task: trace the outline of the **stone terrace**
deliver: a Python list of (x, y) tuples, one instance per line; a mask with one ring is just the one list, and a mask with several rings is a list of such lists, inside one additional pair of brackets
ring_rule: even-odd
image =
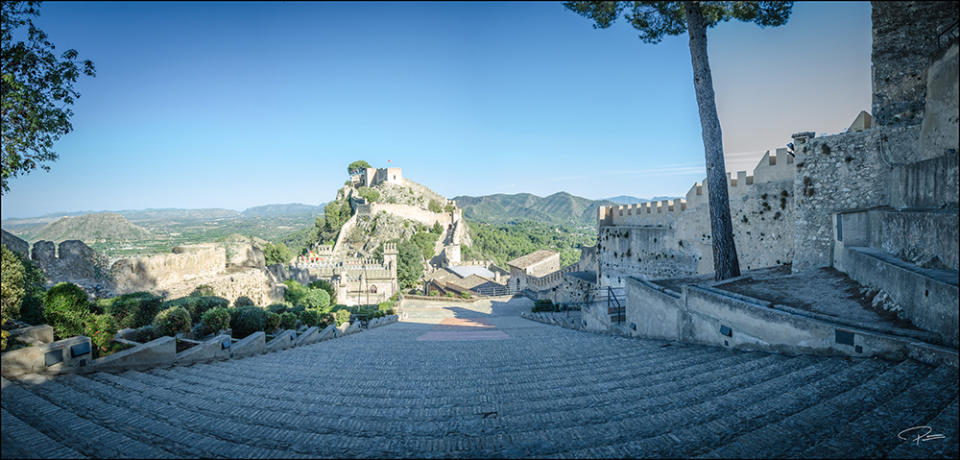
[[(317, 344), (240, 360), (113, 374), (72, 375), (31, 383), (2, 382), (2, 457), (520, 457), (841, 457), (957, 457), (957, 368), (916, 363), (736, 352), (714, 348), (581, 332), (521, 319), (517, 313), (530, 310), (530, 301), (502, 299), (455, 307), (405, 306), (408, 317), (404, 322)], [(897, 438), (900, 430), (927, 424), (947, 438), (911, 444)]]

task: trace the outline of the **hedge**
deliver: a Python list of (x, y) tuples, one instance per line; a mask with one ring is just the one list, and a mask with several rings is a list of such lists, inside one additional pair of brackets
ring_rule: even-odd
[(126, 294), (111, 298), (98, 300), (97, 305), (103, 312), (112, 316), (117, 322), (119, 328), (137, 328), (151, 324), (158, 313), (165, 308), (161, 297), (145, 292), (135, 292), (137, 293)]

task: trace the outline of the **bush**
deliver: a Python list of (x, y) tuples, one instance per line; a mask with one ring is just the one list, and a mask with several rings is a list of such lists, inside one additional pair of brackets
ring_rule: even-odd
[(207, 311), (201, 316), (201, 323), (206, 329), (215, 333), (228, 328), (230, 324), (230, 313), (228, 309), (223, 307), (217, 307)]
[(532, 309), (533, 312), (555, 311), (556, 309), (551, 300), (547, 299), (540, 299), (535, 301), (535, 305)]
[(435, 200), (430, 200), (428, 207), (429, 210), (435, 213), (439, 213), (443, 211), (443, 206), (439, 201)]
[(303, 300), (303, 304), (309, 308), (317, 308), (322, 309), (328, 307), (330, 303), (330, 296), (324, 289), (310, 289)]
[(267, 332), (272, 332), (276, 330), (280, 326), (281, 320), (281, 315), (269, 311), (265, 311), (265, 323), (264, 330)]
[(298, 282), (294, 280), (286, 280), (283, 284), (287, 286), (284, 295), (285, 300), (294, 305), (305, 305), (304, 300), (309, 292), (309, 289)]
[(280, 315), (280, 326), (284, 329), (296, 329), (298, 320), (298, 316), (291, 312), (286, 312)]
[(455, 294), (452, 292), (448, 292), (447, 291), (446, 296), (451, 298), (455, 297)]
[(321, 319), (321, 315), (319, 311), (314, 309), (308, 309), (310, 310), (305, 310), (299, 314), (299, 318), (301, 322), (309, 327), (319, 326)]
[(236, 338), (243, 338), (255, 332), (265, 330), (265, 319), (266, 313), (264, 310), (254, 306), (246, 306), (248, 307), (236, 308), (231, 312), (231, 320), (232, 336)]
[(98, 300), (97, 304), (103, 312), (112, 316), (117, 322), (119, 328), (136, 328), (151, 324), (158, 313), (165, 308), (161, 297), (145, 292), (135, 292), (137, 293), (126, 294), (111, 298)]
[(327, 327), (331, 325), (336, 325), (336, 315), (333, 313), (325, 313), (320, 315), (320, 321), (318, 327), (322, 329)]
[(136, 329), (135, 340), (136, 342), (145, 343), (153, 340), (160, 337), (161, 335), (157, 333), (152, 324), (150, 325), (144, 326)]
[(162, 336), (175, 336), (178, 332), (187, 333), (191, 331), (192, 320), (189, 313), (184, 307), (175, 306), (166, 309), (157, 314), (153, 322), (153, 326), (156, 333)]
[(200, 296), (203, 297), (211, 297), (216, 296), (214, 289), (208, 285), (203, 284), (197, 286), (191, 293), (189, 296), (194, 297)]
[(84, 324), (84, 334), (90, 338), (93, 345), (99, 350), (103, 352), (108, 351), (108, 347), (113, 341), (118, 331), (118, 325), (116, 320), (108, 314), (101, 314), (95, 315), (91, 314), (86, 317)]
[(286, 312), (290, 309), (292, 305), (283, 301), (282, 303), (275, 303), (268, 306), (267, 309), (269, 311), (278, 314), (282, 314)]
[(251, 306), (255, 306), (253, 300), (246, 296), (241, 296), (234, 300), (234, 307), (239, 308)]
[(284, 243), (280, 242), (276, 244), (267, 243), (263, 250), (266, 265), (283, 264), (287, 264), (294, 256), (294, 254)]
[(9, 250), (4, 246), (0, 246), (0, 251), (2, 251), (2, 266), (0, 266), (0, 299), (0, 323), (4, 323), (9, 320), (15, 319), (20, 317), (21, 304), (26, 294), (25, 283), (25, 271), (23, 265), (13, 252)]
[(44, 297), (44, 314), (46, 322), (53, 328), (57, 336), (61, 339), (81, 335), (84, 331), (83, 323), (90, 311), (89, 303), (86, 295), (80, 287), (71, 283), (61, 282), (51, 288)]
[(469, 299), (471, 298), (471, 294), (469, 292), (463, 291), (465, 292), (461, 292), (460, 297), (464, 299)]
[(192, 296), (171, 300), (163, 303), (163, 309), (175, 306), (183, 307), (187, 310), (193, 320), (199, 320), (207, 311), (216, 308), (225, 308), (229, 306), (229, 301), (225, 298), (213, 296)]
[(305, 306), (301, 305), (297, 306), (294, 306), (287, 310), (299, 316), (302, 313), (308, 309)]
[(328, 293), (330, 299), (336, 299), (336, 292), (334, 287), (329, 280), (320, 280), (316, 280), (310, 283), (308, 287), (312, 289), (322, 289)]
[(349, 322), (351, 316), (349, 310), (339, 310), (335, 312), (335, 321), (338, 326), (345, 323)]
[(428, 296), (439, 296), (439, 292), (435, 290), (432, 290), (428, 292)]
[(362, 186), (358, 188), (358, 194), (368, 202), (371, 203), (376, 202), (381, 197), (378, 191), (366, 186)]

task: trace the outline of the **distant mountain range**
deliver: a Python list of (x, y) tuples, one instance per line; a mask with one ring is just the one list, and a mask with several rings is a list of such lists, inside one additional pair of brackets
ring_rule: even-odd
[(637, 204), (654, 201), (653, 202), (665, 200), (672, 200), (677, 199), (680, 197), (657, 196), (650, 199), (640, 198), (635, 197), (631, 196), (622, 195), (614, 197), (608, 198), (607, 197), (606, 201), (610, 201), (619, 204)]
[(465, 218), (480, 221), (494, 223), (503, 223), (516, 220), (533, 220), (550, 223), (583, 226), (592, 226), (596, 225), (597, 207), (602, 206), (610, 206), (618, 204), (607, 200), (592, 200), (563, 192), (559, 192), (545, 197), (541, 197), (527, 193), (513, 194), (498, 194), (474, 197), (470, 196), (459, 196), (454, 198), (457, 206), (463, 209)]
[(199, 208), (195, 209), (173, 208), (152, 208), (136, 210), (104, 211), (83, 211), (50, 213), (35, 217), (6, 219), (2, 223), (4, 228), (15, 228), (50, 223), (64, 217), (68, 217), (85, 215), (116, 214), (120, 215), (130, 222), (139, 223), (166, 221), (177, 221), (214, 220), (228, 218), (253, 217), (288, 217), (310, 215), (318, 216), (323, 214), (323, 204), (315, 206), (298, 203), (289, 203), (285, 204), (272, 204), (248, 208), (242, 211), (220, 208)]

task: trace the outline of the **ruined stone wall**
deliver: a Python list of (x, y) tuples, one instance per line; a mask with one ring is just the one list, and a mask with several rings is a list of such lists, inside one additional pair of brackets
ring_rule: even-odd
[(141, 291), (166, 290), (175, 285), (186, 283), (194, 284), (194, 280), (215, 275), (226, 269), (226, 251), (224, 247), (209, 243), (174, 247), (170, 254), (162, 254), (116, 261), (110, 269), (118, 292), (123, 293)]
[(872, 6), (872, 34), (873, 38), (872, 65), (873, 96), (872, 113), (875, 124), (883, 126), (907, 126), (921, 123), (924, 115), (925, 98), (928, 66), (942, 52), (937, 44), (937, 36), (944, 27), (957, 19), (957, 4), (953, 2), (914, 1), (906, 2), (883, 2), (873, 1)]
[(30, 259), (29, 251), (30, 247), (28, 242), (4, 230), (0, 230), (0, 244), (7, 247), (11, 251), (19, 254), (25, 258)]
[(599, 285), (604, 286), (624, 286), (626, 276), (638, 276), (646, 278), (666, 278), (696, 274), (700, 256), (693, 249), (686, 247), (677, 240), (674, 229), (662, 227), (618, 226), (602, 226), (598, 235), (597, 247), (599, 271)]
[(368, 215), (373, 216), (380, 212), (385, 212), (403, 218), (419, 222), (425, 225), (432, 226), (438, 222), (445, 227), (453, 223), (453, 217), (452, 213), (443, 212), (437, 213), (414, 206), (400, 204), (378, 203), (371, 203), (373, 204), (359, 205), (357, 215)]

